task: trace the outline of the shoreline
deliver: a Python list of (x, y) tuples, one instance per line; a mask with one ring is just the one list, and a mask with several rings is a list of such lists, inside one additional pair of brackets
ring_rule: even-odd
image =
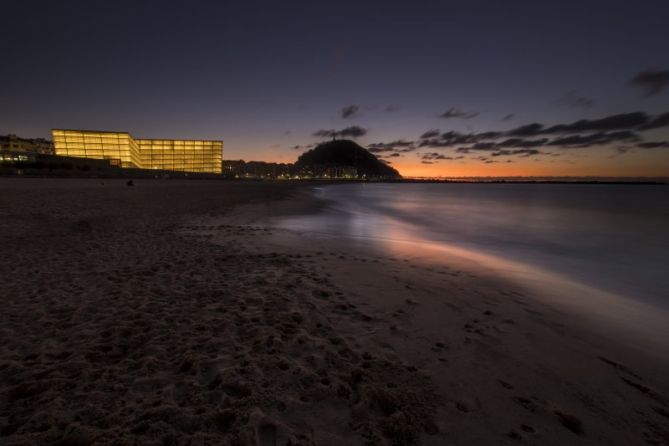
[[(572, 279), (563, 274), (540, 267), (455, 245), (435, 244), (428, 240), (421, 241), (392, 239), (393, 245), (402, 244), (407, 247), (396, 252), (396, 256), (403, 256), (412, 262), (427, 268), (441, 266), (456, 266), (476, 275), (498, 280), (501, 286), (522, 288), (540, 302), (550, 305), (572, 317), (581, 319), (580, 324), (597, 327), (601, 336), (615, 328), (611, 341), (641, 351), (665, 364), (669, 364), (669, 311), (665, 308), (598, 288)], [(313, 244), (320, 244), (321, 250), (342, 250), (368, 256), (390, 255), (386, 249), (378, 246), (378, 242), (384, 243), (384, 239), (373, 237), (351, 238), (344, 235), (287, 229), (275, 223), (290, 216), (315, 215), (333, 204), (327, 199), (317, 196), (316, 187), (305, 190), (301, 189), (288, 199), (280, 200), (270, 206), (247, 204), (237, 207), (220, 219), (214, 221), (242, 225), (255, 225), (272, 228), (273, 235), (263, 234), (261, 244), (271, 245), (275, 248), (288, 247), (303, 251), (313, 250)], [(651, 342), (653, 336), (660, 339)]]
[(5, 283), (0, 330), (6, 342), (0, 351), (0, 430), (4, 444), (64, 442), (83, 444), (183, 442), (248, 444), (435, 444), (627, 444), (667, 442), (669, 412), (667, 364), (652, 361), (595, 335), (583, 322), (537, 298), (521, 286), (468, 268), (466, 261), (431, 266), (406, 256), (358, 250), (340, 240), (330, 243), (293, 234), (283, 245), (275, 242), (281, 231), (261, 223), (268, 217), (317, 209), (325, 204), (314, 199), (304, 187), (257, 183), (137, 181), (135, 187), (126, 187), (123, 180), (32, 180), (19, 184), (0, 179), (3, 245), (8, 249), (0, 264)]
[[(669, 369), (667, 311), (655, 306), (595, 289), (545, 270), (454, 247), (440, 254), (445, 260), (435, 261), (433, 257), (417, 257), (400, 253), (393, 256), (369, 244), (354, 243), (345, 237), (294, 231), (271, 226), (272, 219), (303, 213), (316, 213), (314, 202), (321, 208), (329, 205), (327, 201), (301, 190), (299, 197), (274, 204), (272, 212), (262, 211), (253, 205), (245, 205), (220, 219), (207, 219), (202, 233), (212, 242), (224, 244), (214, 231), (207, 231), (207, 224), (232, 223), (236, 225), (265, 228), (246, 246), (258, 251), (283, 250), (307, 257), (319, 252), (325, 254), (324, 258), (311, 262), (324, 271), (351, 296), (357, 296), (355, 304), (370, 307), (375, 314), (386, 313), (388, 320), (396, 321), (398, 313), (389, 312), (391, 308), (403, 315), (415, 313), (404, 332), (391, 323), (386, 334), (375, 334), (377, 345), (394, 345), (398, 337), (411, 338), (427, 324), (431, 329), (421, 337), (432, 340), (458, 337), (457, 330), (443, 330), (434, 316), (446, 305), (452, 308), (476, 308), (467, 320), (461, 320), (465, 332), (488, 337), (508, 334), (508, 326), (527, 324), (534, 327), (524, 337), (542, 336), (541, 341), (519, 346), (525, 342), (517, 337), (504, 347), (512, 362), (523, 355), (551, 364), (552, 382), (545, 382), (536, 387), (564, 385), (564, 380), (578, 382), (581, 372), (589, 380), (597, 375), (598, 388), (604, 380), (613, 388), (622, 387), (596, 368), (604, 364), (634, 376), (646, 376), (667, 390)], [(405, 341), (401, 350), (403, 357), (419, 363), (430, 362), (425, 352), (435, 351), (434, 345)], [(542, 351), (546, 347), (562, 351), (558, 361), (589, 363), (575, 374), (570, 364), (556, 363)], [(457, 302), (436, 302), (434, 296), (442, 293), (458, 293)], [(487, 324), (496, 312), (491, 307), (512, 316), (494, 324)], [(389, 301), (372, 298), (363, 289), (377, 294), (380, 287)], [(450, 393), (449, 379), (436, 379), (439, 388)], [(432, 300), (430, 309), (416, 310), (427, 300)], [(432, 366), (429, 375), (435, 377), (444, 372)], [(623, 375), (619, 377), (624, 386), (634, 386)], [(444, 287), (444, 275), (456, 279)], [(403, 284), (403, 288), (386, 287), (386, 283)], [(474, 386), (485, 376), (479, 376), (470, 383)], [(449, 400), (457, 407), (463, 404), (461, 400)], [(521, 432), (515, 432), (531, 441), (533, 437)], [(491, 262), (503, 264), (504, 268), (489, 266)], [(565, 299), (564, 293), (572, 293), (573, 299)], [(465, 336), (464, 343), (477, 342)], [(418, 249), (415, 243), (409, 243), (413, 249)], [(624, 364), (635, 364), (634, 370)], [(463, 442), (472, 440), (464, 435)], [(553, 395), (559, 401), (563, 395)], [(394, 268), (392, 274), (384, 270)], [(486, 328), (476, 327), (481, 322)], [(367, 335), (358, 333), (351, 337)]]

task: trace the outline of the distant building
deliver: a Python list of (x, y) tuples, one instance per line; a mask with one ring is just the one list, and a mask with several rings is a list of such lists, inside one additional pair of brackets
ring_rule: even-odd
[(246, 173), (246, 165), (245, 161), (241, 160), (222, 160), (222, 174), (231, 178), (243, 178)]
[(55, 151), (57, 155), (108, 160), (113, 165), (126, 168), (152, 169), (191, 172), (221, 173), (223, 141), (201, 140), (137, 139), (126, 132), (89, 131), (53, 129), (52, 132)]
[(49, 155), (54, 154), (54, 147), (51, 141), (45, 139), (39, 138), (30, 139), (17, 137), (16, 135), (11, 134), (9, 135), (0, 135), (0, 152), (10, 152), (16, 154), (25, 153), (42, 154)]
[(357, 168), (350, 166), (328, 165), (306, 165), (295, 169), (295, 175), (301, 178), (332, 179), (358, 179)]
[(222, 163), (222, 170), (223, 174), (232, 178), (283, 179), (287, 179), (291, 178), (294, 169), (292, 164), (282, 163), (276, 163), (257, 161), (252, 161), (246, 162), (242, 160), (224, 160)]
[(321, 165), (298, 168), (295, 164), (283, 163), (275, 163), (258, 161), (228, 160), (222, 161), (222, 173), (226, 176), (233, 178), (264, 179), (358, 179), (357, 168), (351, 166)]

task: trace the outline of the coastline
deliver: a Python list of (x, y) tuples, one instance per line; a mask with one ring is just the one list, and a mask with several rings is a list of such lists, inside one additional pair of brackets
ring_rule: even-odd
[(113, 180), (0, 180), (3, 242), (7, 253), (0, 264), (6, 281), (0, 328), (5, 339), (0, 356), (1, 395), (0, 428), (5, 444), (29, 444), (61, 441), (80, 444), (140, 441), (146, 443), (193, 441), (229, 444), (420, 444), (635, 444), (669, 442), (668, 363), (649, 358), (593, 333), (589, 325), (511, 282), (484, 273), (464, 258), (445, 265), (426, 265), (401, 255), (389, 256), (347, 245), (345, 240), (317, 240), (262, 225), (268, 217), (316, 210), (328, 204), (314, 198), (304, 185), (137, 180), (135, 188)]

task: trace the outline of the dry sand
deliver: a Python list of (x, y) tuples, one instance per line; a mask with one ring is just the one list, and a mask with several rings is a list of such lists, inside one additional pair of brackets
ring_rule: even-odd
[(137, 181), (129, 188), (124, 181), (0, 179), (1, 288), (0, 298), (0, 444), (96, 444), (399, 444), (469, 445), (476, 444), (597, 444), (616, 445), (669, 444), (669, 369), (664, 355), (653, 355), (628, 347), (617, 335), (605, 336), (587, 322), (517, 285), (486, 274), (461, 261), (429, 264), (352, 248), (343, 241), (311, 240), (294, 234), (277, 238), (278, 230), (257, 224), (260, 214), (297, 211), (320, 206), (299, 185), (193, 181)]

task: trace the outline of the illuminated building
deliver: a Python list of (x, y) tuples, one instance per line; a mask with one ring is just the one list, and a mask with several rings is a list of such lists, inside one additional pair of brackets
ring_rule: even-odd
[(134, 139), (128, 132), (109, 132), (53, 129), (52, 134), (56, 155), (109, 160), (112, 165), (127, 168), (153, 169), (192, 172), (221, 173), (221, 165), (223, 145), (223, 141), (193, 140), (141, 139)]

